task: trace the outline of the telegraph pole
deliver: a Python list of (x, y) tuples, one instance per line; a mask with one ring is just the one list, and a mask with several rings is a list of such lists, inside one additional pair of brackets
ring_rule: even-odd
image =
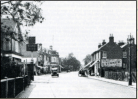
[(131, 45), (132, 41), (130, 40), (132, 40), (131, 35), (130, 33), (130, 38), (128, 38), (129, 50), (129, 78), (128, 85), (132, 85), (132, 79), (131, 66)]

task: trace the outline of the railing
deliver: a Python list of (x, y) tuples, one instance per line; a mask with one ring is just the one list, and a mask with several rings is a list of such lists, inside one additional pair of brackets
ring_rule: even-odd
[(125, 77), (125, 73), (123, 72), (117, 72), (109, 71), (105, 71), (105, 78), (117, 80), (123, 81)]
[(3, 98), (14, 98), (22, 91), (30, 84), (30, 80), (29, 82), (30, 79), (27, 79), (30, 77), (26, 76), (25, 76), (23, 77), (9, 78), (1, 80), (1, 96), (0, 97)]
[[(105, 78), (117, 80), (124, 81), (128, 81), (128, 74), (125, 74), (125, 72), (117, 72), (109, 71), (105, 71)], [(132, 81), (136, 83), (137, 82), (136, 73), (137, 72), (132, 72)]]

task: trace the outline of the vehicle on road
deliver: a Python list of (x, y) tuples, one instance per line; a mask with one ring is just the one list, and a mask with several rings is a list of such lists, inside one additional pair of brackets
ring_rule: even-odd
[(58, 70), (58, 68), (52, 68), (51, 71), (51, 75), (52, 77), (55, 76), (59, 77)]
[(83, 69), (80, 69), (78, 73), (79, 78), (80, 77), (83, 76), (84, 77), (88, 77), (88, 75), (87, 70)]

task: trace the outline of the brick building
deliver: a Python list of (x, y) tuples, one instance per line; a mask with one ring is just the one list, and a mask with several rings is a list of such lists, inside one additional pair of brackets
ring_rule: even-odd
[[(123, 65), (122, 63), (124, 70), (125, 68), (126, 73), (129, 69), (129, 63), (130, 63), (132, 64), (130, 64), (132, 69), (132, 70), (136, 71), (137, 66), (137, 62), (136, 57), (137, 59), (137, 52), (136, 54), (137, 48), (137, 47), (135, 43), (133, 42), (135, 42), (133, 37), (132, 39), (131, 46), (129, 44), (128, 43), (128, 42), (130, 38), (128, 38), (127, 41), (126, 45), (124, 42), (120, 42), (118, 43), (122, 49), (123, 53), (123, 60), (122, 58)], [(130, 54), (131, 56), (131, 62), (130, 61)], [(129, 48), (131, 47), (131, 49)]]
[[(82, 69), (84, 70), (88, 70), (90, 74), (91, 75), (95, 75), (95, 76), (99, 75), (99, 76), (111, 79), (119, 80), (123, 80), (128, 81), (129, 75), (128, 75), (130, 71), (130, 67), (131, 65), (132, 78), (133, 82), (136, 82), (136, 70), (137, 64), (136, 55), (137, 57), (136, 51), (137, 51), (135, 42), (133, 37), (131, 36), (127, 39), (127, 43), (125, 43), (122, 41), (121, 40), (118, 44), (114, 42), (114, 38), (112, 34), (111, 36), (110, 34), (109, 41), (107, 44), (104, 39), (101, 45), (100, 43), (98, 46), (98, 50), (94, 51), (91, 55), (91, 62), (90, 62)], [(130, 41), (131, 39), (131, 43), (129, 43)], [(131, 62), (130, 60), (131, 58)]]
[(99, 75), (103, 77), (105, 76), (105, 71), (112, 70), (116, 70), (114, 69), (118, 68), (122, 69), (122, 50), (119, 45), (118, 45), (114, 42), (114, 38), (112, 34), (111, 36), (110, 34), (109, 41), (107, 44), (104, 39), (101, 46), (101, 44), (98, 45), (98, 50), (97, 50), (91, 54), (91, 58), (92, 60), (89, 67), (89, 70), (96, 75)]

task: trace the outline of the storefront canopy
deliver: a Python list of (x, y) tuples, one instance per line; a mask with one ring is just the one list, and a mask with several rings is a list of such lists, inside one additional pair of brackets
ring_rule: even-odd
[(92, 67), (98, 62), (100, 61), (98, 60), (97, 60), (91, 65), (89, 66)]
[(92, 62), (93, 61), (90, 62), (86, 65), (79, 70), (84, 70), (88, 68)]
[(60, 64), (59, 66), (62, 68), (63, 68)]

